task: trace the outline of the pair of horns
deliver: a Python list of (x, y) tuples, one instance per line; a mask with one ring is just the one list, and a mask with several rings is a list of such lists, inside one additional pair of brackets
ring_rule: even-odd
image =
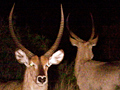
[[(19, 41), (16, 36), (13, 28), (12, 20), (12, 16), (15, 4), (16, 3), (14, 3), (10, 13), (9, 16), (9, 29), (12, 37), (14, 41), (18, 48), (19, 48), (24, 51), (29, 58), (32, 58), (30, 57), (34, 56), (34, 54), (23, 46)], [(64, 17), (62, 5), (61, 3), (61, 20), (60, 25), (59, 32), (55, 41), (53, 45), (44, 55), (44, 56), (49, 57), (52, 55), (57, 48), (59, 44), (63, 33), (64, 25)]]
[[(68, 21), (70, 14), (68, 14), (66, 21), (66, 26), (68, 30), (70, 33), (70, 35), (78, 41), (83, 42), (87, 42), (81, 39), (76, 35), (69, 29)], [(90, 39), (87, 41), (90, 41), (94, 38), (95, 30), (93, 17), (91, 12), (90, 14), (92, 21), (92, 33)]]

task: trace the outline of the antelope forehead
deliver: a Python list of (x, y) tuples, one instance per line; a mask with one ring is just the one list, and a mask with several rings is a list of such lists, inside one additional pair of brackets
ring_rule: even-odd
[(39, 62), (39, 57), (36, 55), (32, 57), (30, 61), (34, 62), (36, 64), (40, 63)]
[(41, 64), (44, 65), (48, 63), (48, 58), (44, 56), (41, 56), (40, 59)]
[(83, 43), (80, 43), (78, 46), (79, 49), (87, 49), (89, 47)]

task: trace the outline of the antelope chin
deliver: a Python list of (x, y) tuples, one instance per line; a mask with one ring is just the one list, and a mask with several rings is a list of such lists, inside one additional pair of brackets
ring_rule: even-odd
[(41, 84), (43, 83), (37, 83), (38, 86), (43, 87), (48, 83), (46, 81), (45, 83)]

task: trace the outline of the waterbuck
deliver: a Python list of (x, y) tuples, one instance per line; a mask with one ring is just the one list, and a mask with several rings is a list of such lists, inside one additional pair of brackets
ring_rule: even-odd
[(66, 24), (68, 31), (69, 31), (71, 36), (70, 37), (70, 41), (72, 45), (77, 47), (77, 52), (75, 60), (75, 66), (74, 68), (75, 72), (75, 76), (77, 80), (77, 85), (78, 85), (80, 90), (115, 90), (116, 86), (120, 86), (120, 63), (119, 61), (111, 62), (104, 62), (92, 60), (94, 55), (92, 51), (92, 47), (95, 46), (98, 40), (98, 35), (95, 39), (94, 36), (95, 30), (93, 18), (92, 14), (91, 13), (92, 25), (92, 33), (90, 39), (87, 41), (81, 39), (70, 30), (68, 24), (68, 19), (69, 15), (68, 14), (67, 21), (67, 26)]
[(53, 45), (44, 55), (40, 56), (40, 57), (34, 54), (23, 46), (18, 40), (14, 32), (13, 27), (12, 20), (12, 16), (15, 4), (14, 4), (9, 15), (9, 29), (12, 37), (16, 45), (19, 49), (18, 48), (15, 52), (15, 56), (18, 62), (23, 64), (27, 67), (26, 68), (24, 76), (24, 79), (22, 83), (17, 82), (13, 82), (1, 83), (0, 86), (0, 90), (47, 90), (48, 88), (48, 76), (47, 72), (49, 67), (53, 64), (56, 65), (60, 63), (63, 59), (64, 55), (64, 53), (62, 49), (55, 52), (55, 51), (57, 48), (59, 44), (63, 33), (64, 25), (64, 17), (62, 5), (61, 6), (61, 19), (59, 31), (58, 35), (56, 39), (56, 40)]

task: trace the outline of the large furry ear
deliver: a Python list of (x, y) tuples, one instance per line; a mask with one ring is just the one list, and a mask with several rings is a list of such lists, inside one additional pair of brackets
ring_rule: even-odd
[(77, 40), (70, 37), (70, 41), (73, 46), (78, 46), (78, 41)]
[(96, 46), (98, 39), (98, 35), (96, 38), (90, 41), (90, 43), (92, 46)]
[(15, 56), (18, 62), (24, 64), (28, 67), (29, 65), (29, 60), (25, 52), (20, 49), (19, 49), (15, 51)]
[(49, 59), (48, 67), (49, 66), (53, 65), (51, 64), (57, 65), (58, 64), (63, 60), (64, 56), (64, 51), (63, 50), (59, 50), (53, 54)]

